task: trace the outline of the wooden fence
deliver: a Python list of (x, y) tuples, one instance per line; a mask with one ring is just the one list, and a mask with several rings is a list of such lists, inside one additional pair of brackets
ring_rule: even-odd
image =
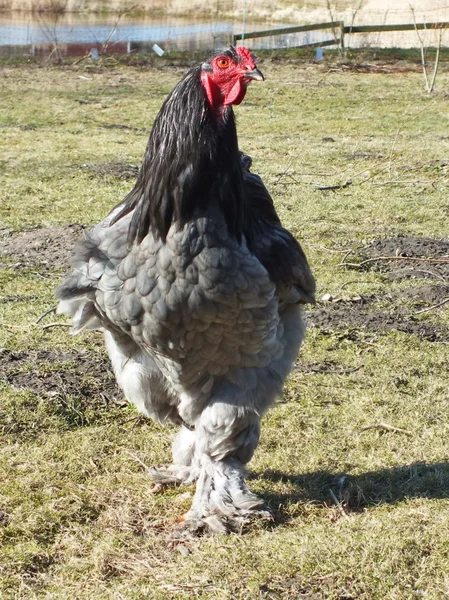
[(267, 30), (236, 34), (233, 35), (233, 44), (240, 40), (283, 35), (294, 33), (331, 29), (333, 38), (318, 42), (304, 44), (298, 47), (320, 47), (334, 45), (339, 45), (342, 49), (345, 45), (345, 34), (364, 33), (390, 32), (401, 31), (426, 30), (445, 29), (449, 28), (449, 22), (425, 23), (378, 25), (357, 26), (357, 25), (345, 26), (343, 21), (330, 22), (273, 29)]

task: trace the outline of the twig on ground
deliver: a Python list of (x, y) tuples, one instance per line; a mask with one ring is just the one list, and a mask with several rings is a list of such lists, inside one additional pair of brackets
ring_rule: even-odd
[(340, 286), (339, 290), (341, 290), (345, 289), (345, 287), (351, 284), (362, 283), (363, 283), (362, 281), (358, 280), (351, 280), (344, 283)]
[(345, 183), (337, 185), (321, 186), (315, 186), (314, 190), (323, 191), (333, 191), (346, 188), (347, 187), (353, 184), (351, 180), (347, 180)]
[(380, 182), (374, 182), (373, 185), (377, 186), (394, 185), (403, 184), (401, 185), (409, 184), (413, 185), (420, 184), (432, 184), (435, 182), (432, 180), (392, 180), (394, 179)]
[[(359, 185), (361, 185), (368, 182), (376, 177), (380, 174), (387, 170), (389, 170), (389, 166), (388, 165), (384, 167), (379, 169), (373, 173), (369, 173), (371, 174), (366, 178), (359, 182)], [(364, 169), (366, 170), (359, 172), (356, 176), (363, 173), (367, 171), (369, 171), (369, 169)]]
[(413, 435), (411, 431), (401, 428), (392, 426), (382, 422), (380, 423), (374, 424), (366, 426), (358, 430), (357, 433), (359, 434), (372, 429), (379, 429), (387, 431), (394, 433), (402, 433), (409, 436)]
[(211, 585), (197, 584), (199, 585), (193, 584), (164, 584), (159, 586), (162, 588), (174, 592), (182, 590), (201, 590), (201, 594), (205, 591), (217, 591), (222, 592), (223, 590), (219, 588), (215, 587)]
[(341, 250), (333, 249), (329, 248), (323, 245), (319, 245), (318, 248), (334, 254), (344, 254), (348, 252), (346, 249), (339, 249)]
[(305, 371), (305, 372), (321, 374), (332, 374), (345, 375), (354, 373), (360, 370), (364, 367), (364, 364), (362, 364), (358, 366), (353, 368), (343, 369), (325, 370), (321, 370), (318, 368), (310, 368), (309, 371)]
[(281, 178), (286, 174), (291, 167), (293, 161), (291, 160), (284, 171), (278, 173), (277, 177), (273, 182), (272, 184), (275, 185), (280, 182)]
[(341, 266), (341, 265), (346, 263), (346, 259), (352, 254), (355, 252), (353, 251), (355, 250), (352, 249), (348, 250), (343, 258), (342, 262), (337, 265), (337, 266)]
[(424, 270), (419, 269), (418, 271), (416, 268), (415, 272), (417, 272), (430, 275), (434, 278), (441, 280), (443, 283), (447, 284), (448, 282), (447, 278), (443, 277), (442, 275), (437, 272)]
[(315, 176), (326, 177), (332, 177), (336, 174), (335, 173), (317, 172), (305, 172), (303, 173), (298, 173), (299, 176), (312, 176), (317, 177)]
[(365, 259), (359, 263), (348, 263), (343, 260), (343, 261), (335, 266), (339, 267), (346, 266), (356, 267), (360, 267), (366, 264), (378, 261), (402, 260), (405, 261), (418, 261), (430, 263), (442, 263), (449, 264), (449, 258), (441, 258), (441, 259), (421, 257), (390, 256), (377, 256), (379, 257)]
[(416, 315), (419, 315), (425, 313), (443, 306), (449, 302), (449, 297), (438, 303), (426, 308), (419, 310), (412, 314)]
[(357, 372), (363, 368), (365, 364), (362, 364), (358, 366), (353, 368), (344, 369), (331, 371), (327, 371), (328, 373), (333, 374), (339, 374), (343, 375), (350, 374)]
[(55, 306), (45, 312), (35, 321), (34, 325), (38, 325), (46, 316), (50, 314), (55, 313), (56, 309), (56, 306)]
[[(290, 184), (298, 184), (298, 186), (301, 182), (299, 181), (289, 173), (284, 174), (291, 179), (292, 179), (292, 183), (291, 181)], [(287, 183), (288, 182), (283, 182), (281, 181), (278, 183), (286, 185)]]
[(138, 417), (134, 417), (120, 422), (119, 425), (122, 426), (129, 423), (134, 422), (136, 422), (140, 420), (142, 416), (140, 415), (136, 416)]
[(42, 279), (46, 280), (50, 279), (52, 275), (50, 274), (46, 274), (36, 271), (30, 271), (30, 273), (37, 276), (42, 278)]
[(126, 454), (127, 454), (142, 466), (143, 466), (146, 472), (149, 473), (151, 472), (151, 468), (147, 465), (138, 457), (129, 451), (127, 449)]
[(349, 520), (349, 516), (341, 502), (340, 502), (335, 494), (332, 489), (328, 489), (332, 499), (336, 505), (343, 517), (344, 517)]
[(72, 324), (68, 323), (56, 322), (55, 323), (51, 323), (46, 325), (44, 325), (40, 328), (44, 329), (48, 329), (54, 327), (72, 327)]

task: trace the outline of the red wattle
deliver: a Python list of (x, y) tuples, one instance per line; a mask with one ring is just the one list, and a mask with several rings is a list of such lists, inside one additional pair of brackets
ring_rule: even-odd
[(233, 104), (236, 105), (240, 104), (243, 100), (246, 94), (246, 90), (247, 86), (245, 85), (240, 77), (236, 79), (230, 90), (226, 92), (222, 87), (220, 87), (209, 74), (205, 72), (201, 74), (201, 80), (210, 104), (214, 109), (220, 106), (225, 106)]
[(237, 78), (233, 86), (229, 92), (225, 96), (223, 104), (226, 105), (230, 105), (232, 104), (236, 105), (240, 104), (243, 100), (245, 96), (246, 92), (246, 87), (242, 82), (241, 78)]

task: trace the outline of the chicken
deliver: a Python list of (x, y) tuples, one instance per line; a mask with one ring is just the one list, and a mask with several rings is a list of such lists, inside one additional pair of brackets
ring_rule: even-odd
[(260, 177), (250, 172), (251, 158), (239, 152), (233, 106), (241, 103), (251, 80), (264, 80), (250, 52), (244, 47), (230, 47), (190, 69), (166, 99), (154, 123), (135, 187), (111, 213), (85, 236), (74, 253), (73, 274), (60, 286), (58, 311), (73, 317), (73, 334), (85, 329), (104, 330), (106, 347), (118, 382), (126, 397), (139, 411), (160, 423), (170, 421), (181, 427), (173, 443), (173, 465), (152, 470), (152, 477), (159, 485), (197, 483), (192, 505), (180, 529), (180, 534), (236, 530), (252, 516), (267, 515), (263, 501), (246, 487), (244, 465), (249, 462), (259, 441), (261, 418), (278, 397), (295, 360), (305, 332), (302, 304), (314, 302), (315, 282), (298, 241), (281, 225), (271, 198)]

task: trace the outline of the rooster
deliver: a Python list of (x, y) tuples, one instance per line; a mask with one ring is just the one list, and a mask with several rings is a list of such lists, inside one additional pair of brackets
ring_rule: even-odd
[(173, 465), (152, 469), (153, 480), (159, 485), (197, 483), (191, 508), (179, 528), (182, 535), (237, 530), (253, 516), (268, 516), (262, 500), (246, 487), (244, 465), (249, 462), (259, 441), (261, 418), (279, 395), (296, 358), (305, 330), (302, 304), (314, 302), (315, 282), (299, 242), (281, 225), (272, 200), (260, 177), (250, 172), (251, 158), (239, 152), (233, 106), (242, 103), (250, 81), (264, 79), (250, 52), (245, 47), (230, 47), (190, 69), (165, 100), (152, 128), (144, 158), (134, 189), (80, 242), (73, 259), (74, 272), (60, 285), (58, 312), (72, 316), (74, 335), (84, 329), (104, 330), (106, 347), (118, 382), (128, 400), (143, 413), (161, 424), (170, 421), (181, 427), (173, 443)]

